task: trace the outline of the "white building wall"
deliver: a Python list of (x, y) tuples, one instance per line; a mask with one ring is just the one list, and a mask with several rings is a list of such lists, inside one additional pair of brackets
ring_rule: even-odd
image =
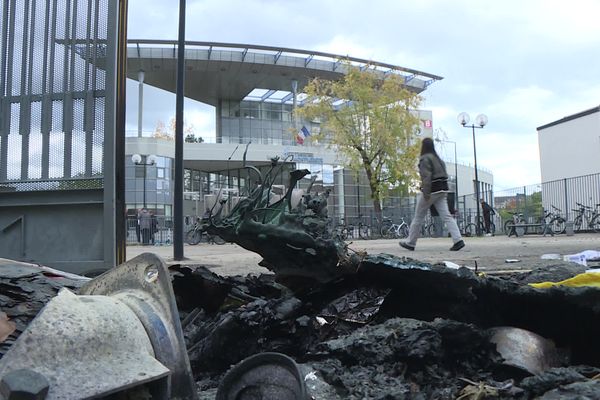
[(580, 117), (574, 116), (565, 118), (564, 122), (558, 121), (538, 128), (538, 138), (540, 158), (540, 165), (542, 182), (546, 182), (596, 173), (600, 173), (600, 106), (596, 111)]

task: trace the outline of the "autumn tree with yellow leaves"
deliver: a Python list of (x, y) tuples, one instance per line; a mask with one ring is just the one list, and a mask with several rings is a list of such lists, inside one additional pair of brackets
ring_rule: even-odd
[(319, 121), (321, 125), (320, 132), (313, 134), (313, 140), (324, 141), (341, 153), (345, 166), (358, 173), (363, 170), (368, 179), (375, 213), (381, 222), (381, 202), (389, 190), (402, 186), (408, 187), (417, 177), (416, 164), (420, 148), (420, 141), (416, 140), (420, 121), (417, 112), (422, 101), (421, 97), (404, 86), (404, 78), (397, 74), (358, 68), (347, 63), (348, 72), (339, 80), (335, 81), (314, 78), (303, 90), (308, 96), (303, 105), (295, 110), (299, 116), (312, 121)]

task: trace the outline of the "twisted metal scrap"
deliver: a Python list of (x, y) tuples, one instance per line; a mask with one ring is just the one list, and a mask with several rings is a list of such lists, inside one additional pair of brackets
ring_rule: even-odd
[[(236, 243), (246, 249), (260, 254), (264, 259), (259, 264), (282, 276), (302, 276), (327, 281), (348, 273), (354, 273), (360, 261), (357, 255), (349, 254), (346, 243), (331, 232), (330, 221), (326, 215), (326, 204), (328, 192), (314, 196), (309, 193), (315, 178), (299, 206), (292, 206), (292, 191), (298, 181), (311, 172), (307, 170), (295, 170), (290, 173), (290, 181), (285, 196), (276, 202), (271, 203), (271, 187), (282, 170), (284, 162), (292, 160), (289, 156), (281, 163), (278, 157), (271, 159), (271, 167), (263, 176), (257, 168), (250, 166), (244, 166), (248, 173), (255, 175), (258, 185), (239, 201), (227, 216), (221, 217), (221, 209), (210, 219), (206, 228), (209, 233), (218, 235), (227, 241)], [(244, 164), (247, 150), (247, 146), (244, 155)]]

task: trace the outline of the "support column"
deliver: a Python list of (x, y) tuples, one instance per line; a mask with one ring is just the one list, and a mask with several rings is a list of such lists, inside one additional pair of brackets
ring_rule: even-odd
[(292, 113), (291, 117), (292, 125), (295, 131), (294, 133), (297, 134), (298, 129), (297, 129), (295, 113), (297, 105), (297, 90), (298, 84), (297, 80), (291, 80), (291, 85), (293, 97), (292, 109)]
[(338, 201), (338, 208), (339, 212), (338, 219), (336, 222), (338, 225), (340, 222), (345, 220), (345, 199), (344, 176), (344, 169), (338, 169), (338, 181), (337, 185)]
[(138, 73), (138, 83), (139, 81), (138, 90), (138, 138), (142, 138), (143, 116), (143, 93), (144, 83), (145, 71), (141, 69)]

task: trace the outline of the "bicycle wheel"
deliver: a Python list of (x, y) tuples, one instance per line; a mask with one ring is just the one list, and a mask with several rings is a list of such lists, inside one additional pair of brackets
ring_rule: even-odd
[[(515, 229), (518, 229), (518, 236), (520, 236), (524, 235), (528, 233), (528, 227), (526, 226), (522, 227), (518, 227)], [(518, 221), (518, 224), (527, 224), (527, 223), (524, 218), (520, 217)], [(521, 235), (521, 229), (523, 233)]]
[(465, 232), (465, 236), (468, 237), (472, 237), (475, 232), (475, 225), (474, 223), (470, 223), (466, 225), (464, 230)]
[(352, 225), (350, 225), (345, 228), (346, 230), (346, 239), (354, 239), (355, 237), (354, 230), (354, 226)]
[(210, 241), (215, 244), (218, 245), (222, 245), (226, 243), (226, 242), (224, 239), (217, 235), (211, 235), (210, 237)]
[(396, 232), (393, 226), (391, 226), (382, 232), (382, 234), (383, 238), (387, 239), (391, 239), (396, 237)]
[(359, 225), (359, 237), (364, 240), (366, 240), (370, 239), (371, 235), (371, 229), (369, 226), (365, 225), (361, 225), (360, 227)]
[(187, 233), (186, 238), (186, 242), (191, 245), (197, 245), (201, 240), (202, 236), (202, 232), (196, 229), (192, 229)]
[(577, 216), (574, 221), (574, 231), (578, 232), (582, 230), (583, 221), (581, 216)]
[(565, 232), (566, 227), (565, 220), (561, 217), (554, 219), (551, 223), (551, 227), (552, 231), (556, 234), (561, 234)]
[(340, 233), (340, 238), (345, 241), (346, 240), (347, 240), (349, 235), (349, 231), (347, 227), (345, 227), (345, 226), (341, 228)]
[(505, 221), (503, 228), (505, 234), (508, 236), (510, 233), (514, 224), (515, 223), (511, 220), (506, 220), (508, 221)]
[(409, 235), (409, 227), (406, 225), (404, 225), (399, 228), (398, 233), (399, 238), (407, 238)]
[(431, 224), (427, 226), (427, 231), (428, 237), (436, 237), (436, 229), (435, 224)]
[(384, 238), (390, 238), (394, 236), (390, 236), (390, 231), (393, 227), (395, 225), (388, 223), (383, 223), (379, 231), (380, 232), (380, 236)]
[(590, 222), (590, 227), (593, 231), (597, 233), (600, 232), (600, 215), (596, 215)]

